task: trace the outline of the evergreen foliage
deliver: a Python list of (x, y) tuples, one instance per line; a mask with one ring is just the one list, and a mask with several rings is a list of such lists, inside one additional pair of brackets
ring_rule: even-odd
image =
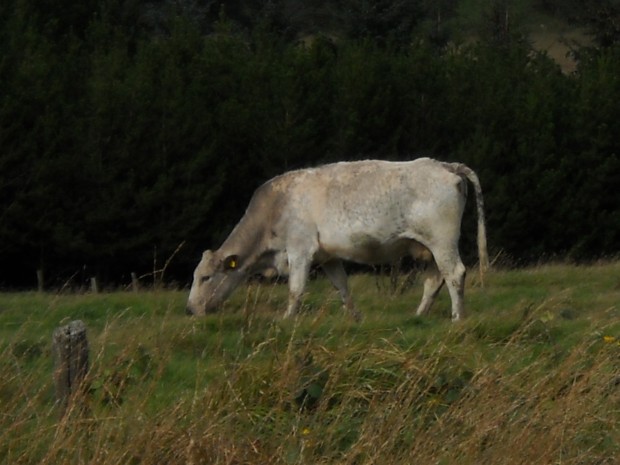
[[(583, 9), (598, 46), (574, 50), (579, 60), (577, 72), (567, 75), (545, 54), (534, 51), (517, 29), (497, 29), (499, 12), (508, 2), (498, 2), (479, 16), (492, 33), (466, 45), (449, 42), (449, 23), (465, 2), (305, 2), (302, 10), (297, 2), (131, 2), (119, 0), (93, 0), (76, 4), (27, 0), (6, 0), (0, 7), (0, 282), (4, 286), (34, 285), (35, 269), (44, 269), (53, 281), (98, 274), (107, 282), (128, 282), (129, 273), (147, 274), (158, 268), (183, 244), (167, 275), (186, 282), (202, 248), (217, 247), (242, 214), (254, 189), (267, 179), (286, 170), (332, 161), (365, 158), (408, 159), (424, 155), (467, 163), (479, 173), (485, 193), (491, 246), (525, 263), (554, 255), (584, 260), (617, 253), (620, 236), (620, 159), (617, 136), (620, 132), (620, 49), (616, 39), (617, 2), (607, 1), (599, 10)], [(540, 2), (547, 9), (561, 8), (557, 2)]]

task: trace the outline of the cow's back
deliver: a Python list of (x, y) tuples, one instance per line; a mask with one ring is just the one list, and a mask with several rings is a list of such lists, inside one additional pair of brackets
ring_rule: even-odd
[(336, 163), (316, 168), (291, 172), (272, 180), (274, 189), (287, 192), (286, 207), (281, 218), (281, 225), (287, 235), (296, 236), (316, 235), (320, 247), (326, 256), (335, 256), (361, 262), (381, 262), (403, 254), (411, 245), (411, 241), (423, 238), (424, 231), (436, 228), (437, 211), (446, 208), (447, 215), (462, 214), (459, 210), (458, 190), (453, 187), (461, 182), (460, 177), (445, 169), (440, 162), (429, 159), (420, 159), (409, 162), (392, 162), (376, 160)]
[(405, 227), (409, 221), (413, 220), (417, 222), (433, 209), (440, 208), (446, 201), (453, 202), (458, 196), (458, 188), (464, 183), (459, 176), (445, 169), (441, 163), (430, 159), (420, 159), (407, 162), (391, 162), (375, 160), (328, 165), (320, 175), (320, 188), (313, 188), (314, 195), (312, 199), (316, 201), (313, 209), (319, 212), (318, 222), (324, 224), (335, 222), (341, 227), (361, 228), (370, 232), (378, 228), (385, 228), (393, 232)]

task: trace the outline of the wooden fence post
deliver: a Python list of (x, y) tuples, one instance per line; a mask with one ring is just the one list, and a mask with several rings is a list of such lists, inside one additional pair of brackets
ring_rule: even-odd
[(134, 272), (131, 273), (132, 283), (132, 289), (134, 292), (138, 292), (139, 290), (139, 280), (136, 273)]
[(38, 269), (36, 272), (37, 278), (37, 288), (40, 293), (44, 291), (44, 273), (42, 269)]
[(85, 324), (80, 320), (75, 320), (64, 326), (56, 328), (53, 333), (53, 351), (55, 362), (54, 379), (56, 391), (57, 403), (60, 409), (61, 415), (64, 415), (72, 399), (84, 393), (84, 380), (89, 368), (89, 350)]

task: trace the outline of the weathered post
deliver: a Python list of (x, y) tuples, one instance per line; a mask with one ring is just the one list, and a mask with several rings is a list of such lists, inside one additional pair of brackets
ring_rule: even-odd
[(80, 320), (75, 320), (64, 326), (55, 329), (53, 333), (53, 351), (55, 362), (54, 378), (57, 401), (62, 416), (66, 412), (71, 400), (84, 393), (84, 381), (89, 365), (89, 350), (85, 324)]
[(42, 293), (44, 290), (44, 273), (42, 269), (38, 269), (36, 272), (37, 278), (37, 286), (38, 292)]
[(96, 277), (91, 277), (90, 281), (91, 285), (91, 292), (95, 294), (99, 293), (99, 289)]
[(133, 292), (138, 292), (139, 290), (139, 280), (137, 274), (134, 272), (131, 273), (132, 283), (132, 288)]

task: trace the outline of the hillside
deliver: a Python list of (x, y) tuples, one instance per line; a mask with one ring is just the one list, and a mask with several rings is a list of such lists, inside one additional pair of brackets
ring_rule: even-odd
[[(461, 324), (451, 324), (447, 312), (448, 300), (444, 293), (429, 317), (417, 318), (410, 311), (420, 295), (419, 287), (392, 288), (388, 277), (354, 276), (352, 290), (366, 318), (359, 326), (341, 315), (336, 294), (322, 277), (312, 281), (303, 314), (294, 321), (279, 321), (287, 301), (283, 285), (251, 285), (237, 292), (222, 313), (198, 319), (183, 316), (186, 292), (120, 293), (93, 295), (0, 294), (0, 407), (0, 464), (200, 464), (402, 464), (413, 463), (521, 465), (589, 465), (614, 463), (620, 452), (620, 262), (585, 267), (547, 265), (521, 270), (494, 271), (483, 289), (469, 281), (466, 296), (470, 317)], [(87, 324), (91, 356), (87, 394), (76, 399), (68, 415), (61, 419), (54, 404), (50, 340), (53, 327), (78, 318)]]

